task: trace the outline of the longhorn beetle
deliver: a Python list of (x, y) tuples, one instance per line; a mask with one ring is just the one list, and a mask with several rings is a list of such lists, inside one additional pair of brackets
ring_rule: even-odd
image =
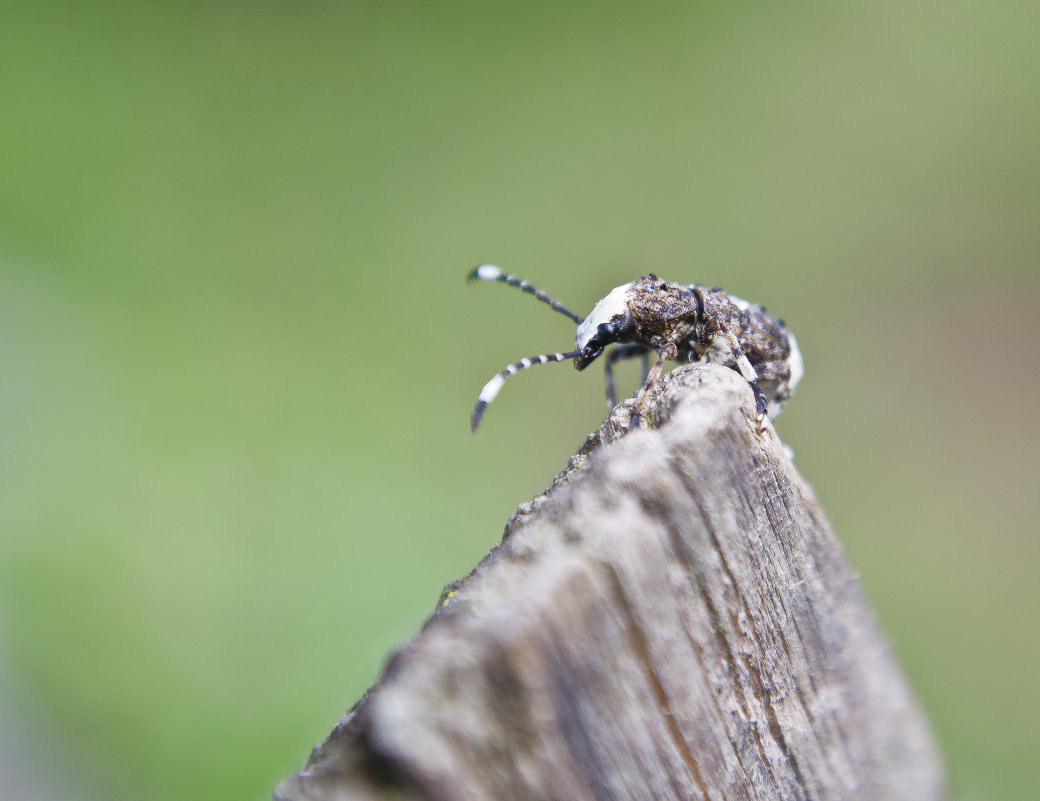
[(717, 363), (735, 370), (748, 382), (754, 395), (760, 428), (766, 417), (775, 418), (803, 375), (803, 361), (795, 338), (782, 321), (767, 315), (764, 308), (723, 292), (722, 288), (670, 283), (652, 274), (615, 288), (599, 302), (585, 319), (574, 313), (544, 292), (493, 265), (484, 264), (469, 274), (467, 280), (499, 281), (529, 293), (578, 324), (574, 351), (537, 355), (507, 366), (483, 386), (471, 417), (471, 428), (475, 432), (488, 405), (497, 395), (509, 376), (534, 365), (571, 360), (579, 372), (601, 355), (609, 344), (618, 344), (605, 358), (607, 405), (611, 410), (616, 404), (612, 364), (623, 359), (642, 357), (646, 367), (651, 350), (659, 355), (638, 392), (631, 427), (637, 427), (650, 386), (660, 377), (664, 361)]

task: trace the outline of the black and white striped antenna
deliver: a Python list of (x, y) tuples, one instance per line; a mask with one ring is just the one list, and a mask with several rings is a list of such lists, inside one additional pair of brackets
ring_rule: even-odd
[(498, 373), (482, 388), (471, 416), (471, 430), (475, 432), (487, 406), (497, 395), (507, 378), (521, 370), (526, 369), (536, 364), (545, 364), (551, 362), (559, 362), (571, 360), (580, 354), (580, 350), (550, 354), (540, 354), (509, 365), (502, 371)]
[(541, 301), (547, 304), (555, 310), (566, 316), (579, 325), (583, 322), (584, 318), (574, 313), (543, 291), (534, 287), (525, 280), (518, 278), (514, 275), (505, 273), (495, 265), (486, 264), (476, 267), (467, 277), (467, 281), (479, 280), (488, 281), (499, 281), (518, 288), (523, 291), (533, 295)]
[[(488, 405), (498, 394), (507, 378), (522, 370), (538, 364), (567, 361), (579, 356), (580, 350), (566, 352), (559, 352), (552, 354), (540, 354), (509, 365), (485, 384), (480, 393), (471, 417), (471, 429), (475, 432)], [(514, 275), (505, 273), (497, 266), (486, 264), (477, 267), (467, 277), (467, 281), (477, 280), (502, 282), (535, 296), (536, 298), (580, 325), (585, 319), (571, 311), (546, 293)]]

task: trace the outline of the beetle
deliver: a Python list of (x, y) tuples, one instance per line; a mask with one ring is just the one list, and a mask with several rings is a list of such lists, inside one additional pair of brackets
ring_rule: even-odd
[(617, 287), (596, 304), (586, 318), (575, 314), (543, 291), (491, 264), (475, 267), (466, 280), (499, 281), (531, 294), (577, 324), (574, 350), (533, 356), (507, 366), (483, 386), (471, 416), (471, 429), (475, 432), (489, 403), (498, 395), (507, 378), (538, 363), (572, 361), (576, 370), (583, 370), (613, 344), (618, 345), (605, 356), (607, 403), (609, 410), (617, 404), (612, 367), (618, 360), (642, 357), (647, 368), (650, 353), (657, 352), (657, 362), (645, 371), (645, 379), (638, 392), (631, 427), (637, 427), (649, 390), (662, 372), (664, 361), (717, 363), (735, 370), (748, 382), (754, 395), (760, 430), (766, 418), (774, 419), (804, 374), (803, 360), (795, 338), (782, 321), (768, 315), (763, 307), (726, 293), (721, 287), (672, 283), (651, 274)]

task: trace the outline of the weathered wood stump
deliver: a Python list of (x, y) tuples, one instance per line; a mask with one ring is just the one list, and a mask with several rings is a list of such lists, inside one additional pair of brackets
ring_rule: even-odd
[(692, 364), (675, 370), (656, 384), (641, 428), (628, 433), (632, 401), (618, 407), (544, 493), (514, 513), (503, 538), (467, 579), (450, 587), (423, 631), (391, 657), (382, 677), (313, 753), (307, 767), (277, 788), (276, 799), (751, 799), (943, 799), (946, 795), (942, 765), (928, 729), (856, 580), (810, 490), (796, 471), (771, 427), (758, 433), (750, 388), (733, 370)]

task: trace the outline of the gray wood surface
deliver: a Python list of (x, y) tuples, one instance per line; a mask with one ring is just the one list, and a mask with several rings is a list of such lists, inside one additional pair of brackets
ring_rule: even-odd
[(730, 369), (692, 364), (673, 371), (655, 386), (642, 428), (627, 433), (631, 404), (623, 404), (583, 446), (547, 491), (514, 513), (503, 539), (466, 579), (450, 589), (423, 630), (392, 657), (377, 685), (344, 717), (302, 770), (278, 787), (277, 799), (901, 799), (920, 801), (946, 798), (943, 768), (929, 730), (823, 514), (771, 428), (758, 433), (748, 384)]

